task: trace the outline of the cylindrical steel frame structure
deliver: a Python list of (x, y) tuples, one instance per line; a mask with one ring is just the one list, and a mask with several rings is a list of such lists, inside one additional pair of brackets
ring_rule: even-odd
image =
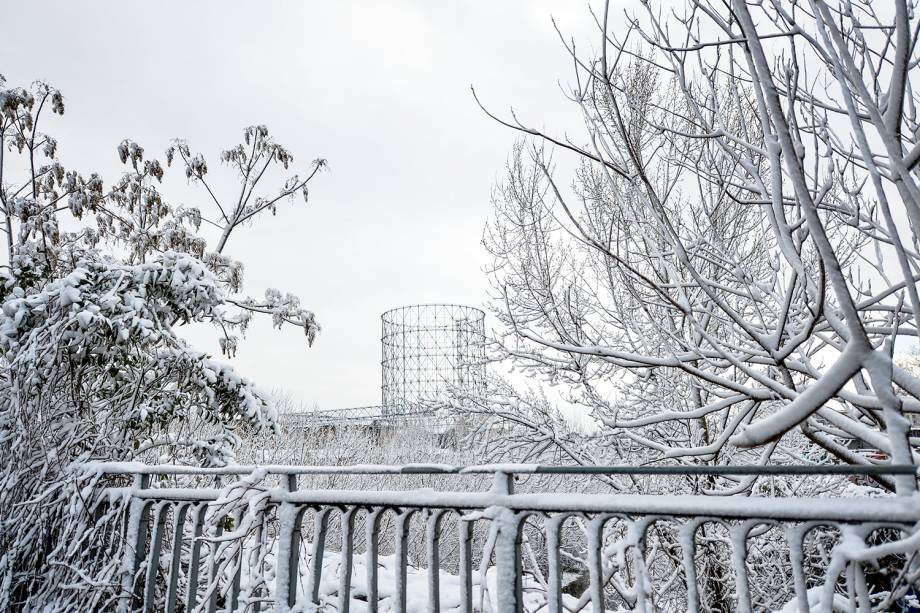
[(450, 304), (420, 304), (395, 308), (382, 313), (382, 406), (384, 415), (405, 414), (430, 411), (433, 405), (443, 401), (450, 387), (464, 388), (474, 393), (481, 393), (485, 386), (485, 353), (484, 312), (474, 307)]

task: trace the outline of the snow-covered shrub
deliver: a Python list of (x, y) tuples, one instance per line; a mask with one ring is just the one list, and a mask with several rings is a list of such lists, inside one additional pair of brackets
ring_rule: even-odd
[[(325, 164), (315, 160), (305, 177), (289, 176), (275, 194), (261, 194), (266, 169), (287, 170), (294, 158), (261, 125), (244, 129), (244, 141), (222, 157), (239, 177), (243, 194), (223, 204), (207, 180), (208, 164), (182, 141), (169, 146), (166, 165), (145, 155), (143, 147), (127, 139), (116, 146), (125, 170), (108, 188), (98, 173), (85, 175), (64, 168), (57, 158), (58, 142), (38, 129), (43, 110), (64, 114), (62, 94), (42, 82), (30, 88), (8, 88), (0, 76), (0, 215), (6, 239), (6, 264), (0, 268), (0, 610), (56, 607), (62, 610), (96, 609), (117, 583), (117, 567), (80, 564), (92, 551), (122, 547), (120, 533), (107, 521), (124, 515), (118, 500), (97, 508), (89, 498), (91, 476), (73, 470), (74, 463), (155, 458), (213, 466), (232, 462), (243, 431), (276, 428), (276, 413), (268, 396), (228, 364), (190, 346), (177, 331), (186, 324), (212, 324), (219, 333), (222, 352), (231, 356), (253, 313), (267, 314), (276, 326), (298, 326), (311, 344), (319, 329), (312, 314), (293, 296), (270, 288), (262, 300), (243, 295), (243, 265), (225, 252), (233, 231), (296, 195), (306, 196), (307, 183)], [(174, 160), (184, 165), (186, 178), (200, 185), (214, 211), (172, 206), (159, 191), (165, 171)], [(203, 220), (216, 230), (213, 246), (201, 229)]]
[[(494, 312), (504, 331), (495, 346), (497, 360), (512, 361), (520, 375), (555, 388), (550, 398), (496, 382), (488, 394), (456, 403), (488, 418), (477, 433), (495, 460), (561, 458), (566, 462), (684, 465), (791, 464), (917, 465), (920, 461), (920, 377), (895, 359), (896, 351), (920, 335), (918, 278), (920, 230), (920, 123), (916, 112), (918, 16), (909, 3), (875, 4), (832, 0), (741, 2), (645, 3), (635, 10), (602, 0), (585, 22), (596, 25), (597, 44), (565, 46), (575, 71), (567, 92), (580, 133), (534, 127), (519, 110), (504, 115), (485, 103), (486, 113), (522, 136), (494, 193), (494, 214), (483, 238), (493, 260)], [(674, 492), (748, 496), (762, 489), (757, 477), (686, 479)], [(877, 475), (873, 484), (905, 496), (917, 494), (915, 475)], [(565, 412), (589, 414), (596, 427), (586, 436), (570, 432)], [(787, 491), (789, 496), (821, 495), (828, 485), (818, 478)], [(650, 480), (622, 478), (612, 486), (645, 492), (656, 485)], [(711, 578), (726, 563), (714, 549)]]
[[(847, 2), (814, 0), (803, 10), (796, 2), (694, 2), (676, 13), (651, 2), (624, 20), (616, 3), (604, 2), (595, 15), (598, 44), (567, 47), (575, 70), (570, 92), (573, 115), (585, 128), (578, 137), (532, 127), (515, 115), (488, 114), (522, 136), (494, 193), (494, 213), (483, 240), (493, 258), (494, 311), (504, 330), (496, 346), (498, 358), (512, 360), (524, 375), (556, 387), (560, 405), (591, 414), (598, 431), (592, 451), (574, 454), (605, 461), (725, 464), (799, 463), (823, 459), (842, 464), (916, 464), (920, 459), (920, 378), (893, 359), (897, 350), (920, 335), (917, 244), (920, 239), (920, 129), (914, 96), (920, 74), (912, 35), (918, 19), (903, 3), (861, 13)], [(532, 447), (542, 451), (541, 440), (572, 457), (571, 444), (547, 430), (547, 421), (527, 419)], [(514, 393), (510, 399), (487, 394), (479, 409), (501, 417), (513, 403), (534, 406), (533, 399)], [(916, 478), (905, 476), (877, 478), (883, 488), (905, 494), (917, 492)], [(719, 494), (748, 493), (755, 479), (717, 480), (710, 489)]]

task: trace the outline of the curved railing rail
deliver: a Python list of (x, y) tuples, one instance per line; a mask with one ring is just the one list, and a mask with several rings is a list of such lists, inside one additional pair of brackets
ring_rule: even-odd
[[(99, 500), (129, 496), (128, 549), (123, 561), (122, 608), (177, 611), (181, 600), (185, 611), (285, 611), (296, 606), (329, 606), (346, 613), (358, 602), (370, 613), (385, 607), (393, 611), (543, 611), (547, 612), (687, 610), (788, 611), (849, 610), (892, 610), (919, 592), (920, 501), (917, 497), (841, 498), (669, 496), (545, 491), (515, 492), (516, 475), (638, 475), (657, 476), (776, 475), (796, 478), (809, 475), (870, 477), (917, 473), (916, 466), (724, 467), (560, 467), (533, 465), (490, 465), (467, 467), (432, 465), (327, 467), (287, 466), (200, 468), (119, 463), (86, 465), (83, 469), (103, 476)], [(491, 487), (482, 491), (390, 490), (300, 488), (300, 476), (362, 475), (386, 479), (424, 475), (492, 475)], [(179, 481), (190, 478), (217, 481), (209, 486), (182, 487)], [(116, 483), (126, 475), (134, 478), (131, 487)]]

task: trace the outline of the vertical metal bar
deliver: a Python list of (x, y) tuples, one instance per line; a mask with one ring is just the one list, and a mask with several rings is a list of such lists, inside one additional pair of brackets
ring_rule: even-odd
[(855, 566), (851, 563), (847, 563), (845, 566), (845, 583), (847, 591), (847, 603), (849, 611), (853, 613), (857, 613), (858, 610), (856, 605), (857, 601), (855, 583)]
[(645, 535), (652, 518), (646, 517), (629, 522), (629, 538), (634, 544), (630, 549), (634, 566), (636, 570), (636, 611), (643, 613), (648, 613), (649, 609), (648, 570), (645, 560), (646, 548), (646, 540)]
[[(244, 553), (245, 535), (242, 535), (239, 540), (239, 548), (236, 556), (237, 562), (229, 588), (227, 603), (227, 612), (231, 613), (238, 608), (241, 585), (241, 580), (242, 568), (244, 561)], [(235, 521), (234, 530), (239, 530), (244, 516), (244, 511), (240, 510), (235, 513), (234, 517)]]
[(430, 510), (426, 527), (426, 551), (428, 567), (428, 582), (429, 602), (428, 609), (429, 613), (440, 613), (440, 586), (439, 582), (440, 576), (440, 537), (441, 523), (444, 513), (443, 509)]
[(688, 613), (700, 613), (700, 599), (698, 581), (695, 564), (696, 552), (696, 533), (703, 519), (687, 520), (680, 528), (679, 533), (687, 596), (687, 607)]
[[(283, 613), (295, 604), (296, 600), (297, 584), (299, 577), (299, 553), (302, 536), (301, 531), (301, 524), (303, 515), (306, 509), (289, 502), (282, 502), (279, 508), (280, 527), (278, 539), (278, 554), (276, 564), (276, 584), (275, 605), (279, 611)], [(297, 491), (297, 475), (286, 475), (285, 484), (289, 492)]]
[[(604, 593), (605, 581), (602, 552), (603, 546), (603, 530), (608, 517), (604, 515), (597, 515), (589, 522), (587, 558), (590, 583), (590, 593), (593, 611), (605, 611)], [(641, 592), (641, 587), (637, 582), (637, 595)]]
[[(860, 613), (871, 613), (872, 607), (869, 597), (866, 579), (862, 562), (858, 560), (851, 560), (849, 563), (849, 571), (848, 575), (853, 591), (853, 598), (850, 603), (853, 608)], [(866, 525), (858, 526), (848, 525), (844, 527), (842, 536), (844, 541), (848, 541), (855, 542), (857, 539), (862, 545), (867, 547), (866, 540), (868, 536), (869, 530)]]
[(459, 563), (460, 585), (461, 590), (460, 613), (473, 613), (473, 591), (472, 586), (473, 570), (472, 547), (471, 547), (473, 532), (473, 520), (465, 518), (461, 515), (458, 520), (459, 542)]
[(497, 575), (497, 600), (499, 613), (519, 613), (523, 610), (521, 554), (521, 528), (522, 516), (509, 509), (505, 508), (500, 510), (493, 521), (498, 522), (496, 549)]
[(395, 577), (396, 581), (394, 597), (394, 613), (406, 613), (408, 550), (408, 534), (411, 518), (416, 511), (412, 509), (402, 509), (396, 518), (395, 533)]
[(798, 610), (801, 613), (810, 613), (810, 608), (804, 566), (804, 542), (806, 534), (812, 528), (812, 524), (786, 526), (785, 535), (789, 550)]
[(356, 507), (349, 507), (341, 512), (341, 519), (342, 541), (339, 570), (340, 574), (339, 581), (339, 613), (349, 613), (351, 594), (351, 584), (353, 565), (354, 533), (353, 535)]
[(317, 510), (314, 516), (314, 533), (311, 552), (310, 568), (308, 579), (307, 592), (312, 603), (318, 605), (323, 563), (329, 515), (332, 509), (327, 507)]
[(191, 503), (184, 503), (177, 506), (174, 511), (173, 526), (173, 535), (171, 551), (172, 556), (168, 583), (165, 609), (166, 613), (175, 613), (178, 593), (178, 583), (179, 575), (182, 559), (182, 544), (185, 518)]
[(150, 548), (147, 564), (147, 569), (145, 577), (143, 611), (146, 613), (154, 610), (156, 594), (156, 576), (159, 569), (159, 564), (162, 545), (163, 531), (166, 520), (166, 515), (170, 507), (167, 502), (163, 501), (156, 504), (155, 520), (151, 537)]
[(179, 569), (182, 564), (182, 543), (183, 529), (185, 526), (185, 517), (191, 504), (189, 503), (184, 503), (177, 506), (173, 511), (173, 538), (172, 547), (170, 551), (172, 558), (169, 565), (169, 584), (166, 590), (166, 613), (175, 613), (176, 609), (176, 600), (179, 590)]
[(261, 603), (259, 599), (261, 590), (261, 582), (264, 576), (264, 570), (262, 562), (265, 545), (265, 525), (270, 507), (266, 507), (258, 521), (254, 539), (255, 545), (250, 554), (249, 566), (250, 572), (250, 585), (249, 596), (252, 600), (251, 605), (253, 613), (260, 613), (261, 609)]
[[(141, 596), (137, 582), (137, 575), (144, 558), (146, 539), (146, 526), (149, 515), (149, 505), (147, 501), (133, 497), (130, 504), (128, 524), (127, 545), (123, 553), (122, 564), (122, 584), (121, 595), (118, 610), (123, 611), (133, 610), (135, 599), (139, 600)], [(146, 474), (137, 474), (134, 478), (134, 490), (141, 490), (149, 487), (150, 476)]]
[(382, 515), (382, 509), (375, 508), (369, 510), (366, 519), (366, 542), (367, 600), (368, 613), (377, 613), (378, 607), (378, 560), (379, 528)]
[(648, 571), (646, 559), (647, 547), (647, 529), (657, 518), (650, 516), (640, 519), (634, 520), (630, 525), (629, 529), (632, 533), (632, 539), (635, 544), (632, 549), (632, 556), (635, 568), (636, 579), (635, 588), (637, 607), (637, 611), (644, 613), (654, 610), (650, 582), (650, 575)]
[(279, 506), (279, 519), (278, 552), (276, 564), (276, 575), (275, 604), (282, 613), (288, 610), (293, 604), (289, 597), (290, 588), (289, 583), (291, 575), (290, 570), (290, 565), (293, 557), (290, 552), (285, 552), (285, 547), (292, 547), (292, 541), (296, 532), (294, 525), (298, 510), (292, 504), (285, 502)]
[[(210, 584), (207, 586), (210, 593), (208, 600), (208, 604), (206, 609), (208, 613), (215, 613), (217, 604), (217, 600), (220, 590), (220, 577), (218, 576), (219, 566), (218, 553), (221, 543), (213, 539), (209, 544), (209, 556), (211, 559), (211, 565), (208, 577)], [(221, 516), (216, 524), (213, 537), (218, 538), (223, 534), (224, 528), (224, 523), (228, 516)]]
[(746, 561), (747, 557), (747, 535), (753, 525), (752, 521), (730, 527), (730, 533), (732, 544), (732, 556), (735, 573), (738, 610), (744, 613), (752, 613), (751, 595)]
[[(498, 574), (498, 607), (500, 613), (514, 613), (522, 610), (521, 525), (522, 517), (507, 509), (502, 509), (494, 521), (498, 521), (496, 558)], [(491, 494), (498, 496), (509, 496), (514, 494), (514, 475), (506, 472), (495, 472)]]
[(201, 562), (200, 555), (202, 543), (203, 528), (205, 517), (207, 510), (207, 505), (203, 503), (196, 508), (194, 527), (191, 544), (191, 550), (189, 564), (188, 587), (186, 605), (186, 610), (190, 611), (194, 610), (197, 604), (197, 595)]
[(278, 553), (276, 565), (276, 585), (275, 604), (279, 611), (284, 612), (295, 604), (297, 583), (299, 576), (299, 552), (301, 540), (301, 522), (305, 509), (288, 502), (283, 502), (280, 507), (280, 527), (278, 539)]
[(495, 472), (493, 479), (493, 483), (491, 493), (495, 495), (510, 495), (514, 493), (514, 475), (506, 472)]
[(858, 560), (854, 560), (850, 563), (854, 568), (855, 582), (855, 586), (858, 603), (857, 611), (860, 613), (872, 613), (872, 606), (869, 597), (867, 582), (862, 562)]
[(102, 496), (99, 492), (93, 492), (92, 515), (92, 524), (99, 532), (99, 538), (93, 547), (94, 551), (92, 571), (98, 572), (100, 565), (111, 559), (111, 552), (112, 545), (118, 543), (118, 539), (108, 537), (117, 522), (108, 522), (101, 524), (105, 517), (109, 505), (105, 502), (104, 491)]
[(560, 543), (560, 531), (564, 522), (568, 516), (564, 514), (557, 514), (546, 519), (545, 524), (548, 573), (547, 600), (548, 613), (562, 613), (562, 600), (561, 587), (562, 574), (559, 551)]

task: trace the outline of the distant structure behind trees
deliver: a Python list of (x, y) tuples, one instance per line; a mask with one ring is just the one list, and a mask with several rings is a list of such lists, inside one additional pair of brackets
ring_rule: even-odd
[(385, 312), (381, 315), (382, 325), (382, 406), (384, 415), (429, 412), (432, 403), (441, 402), (452, 387), (461, 387), (471, 392), (481, 392), (484, 388), (484, 312), (473, 307), (448, 304), (425, 304), (399, 307)]
[(376, 405), (286, 414), (285, 421), (291, 426), (318, 427), (349, 423), (366, 425), (410, 421), (429, 421), (437, 425), (447, 421), (447, 399), (452, 390), (462, 390), (466, 393), (480, 395), (485, 391), (485, 348), (484, 311), (473, 307), (454, 304), (417, 304), (393, 308), (382, 314), (381, 404)]

